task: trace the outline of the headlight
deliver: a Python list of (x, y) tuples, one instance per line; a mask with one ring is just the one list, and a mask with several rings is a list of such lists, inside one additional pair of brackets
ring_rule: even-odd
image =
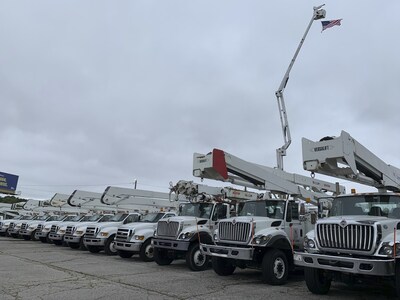
[(134, 236), (135, 240), (144, 240), (144, 236), (142, 235), (136, 235)]
[(315, 242), (313, 239), (309, 239), (308, 237), (305, 237), (303, 244), (304, 248), (314, 249), (316, 247)]
[(64, 229), (60, 229), (58, 232), (58, 234), (64, 234), (66, 230)]
[(155, 238), (157, 235), (157, 229), (155, 229), (153, 235)]
[(213, 239), (214, 241), (218, 241), (218, 234), (214, 234), (213, 237)]
[(100, 236), (105, 237), (106, 237), (110, 234), (107, 232), (100, 232)]
[(46, 227), (41, 230), (43, 231), (50, 231), (50, 228), (48, 227)]
[(79, 230), (74, 233), (77, 235), (83, 235), (84, 233), (84, 231), (83, 230)]
[(32, 225), (28, 227), (30, 228), (29, 229), (33, 230), (37, 227)]
[(191, 238), (194, 234), (194, 232), (188, 232), (180, 234), (179, 239), (187, 239)]
[[(386, 242), (382, 244), (382, 246), (379, 251), (379, 254), (388, 256), (392, 256), (394, 255), (393, 248), (393, 243), (391, 242)], [(399, 254), (400, 252), (400, 243), (396, 243), (396, 247), (395, 252), (396, 250), (396, 256), (398, 252)]]
[(252, 242), (254, 244), (260, 245), (264, 245), (268, 243), (270, 240), (272, 236), (270, 234), (265, 236), (264, 235), (260, 235), (255, 237), (254, 238)]

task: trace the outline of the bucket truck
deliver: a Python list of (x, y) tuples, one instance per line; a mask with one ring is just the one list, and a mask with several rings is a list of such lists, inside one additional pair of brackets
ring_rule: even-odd
[(303, 165), (305, 170), (359, 183), (377, 188), (377, 192), (367, 193), (354, 193), (335, 197), (331, 205), (329, 217), (318, 220), (315, 225), (314, 229), (307, 233), (304, 242), (304, 252), (296, 251), (294, 255), (296, 265), (305, 267), (305, 279), (308, 289), (315, 294), (327, 294), (333, 281), (340, 281), (351, 283), (371, 279), (376, 282), (382, 280), (390, 281), (394, 284), (397, 294), (400, 296), (400, 169), (387, 164), (352, 137), (347, 132), (342, 131), (339, 137), (326, 137), (316, 142), (303, 138), (302, 142), (303, 152)]
[[(115, 208), (120, 211), (131, 212), (119, 214), (107, 222), (98, 224), (88, 227), (84, 240), (84, 243), (90, 252), (96, 253), (102, 250), (108, 255), (116, 255), (117, 251), (114, 240), (116, 236), (119, 227), (123, 225), (127, 226), (131, 224), (135, 224), (140, 218), (142, 214), (146, 214), (150, 212), (158, 212), (162, 210), (168, 211), (175, 208), (170, 202), (168, 193), (157, 192), (137, 189), (133, 189), (108, 186), (101, 197), (101, 202), (105, 205)], [(147, 233), (143, 233), (143, 240), (138, 241), (139, 247), (146, 241), (148, 237)], [(147, 255), (151, 253), (147, 243), (145, 248), (147, 249)], [(133, 232), (130, 228), (131, 233)]]
[(258, 198), (258, 193), (237, 190), (226, 187), (212, 187), (183, 180), (171, 187), (171, 193), (175, 193), (176, 196), (183, 195), (191, 201), (186, 203), (182, 203), (179, 208), (179, 216), (175, 217), (165, 218), (158, 221), (157, 228), (154, 233), (153, 243), (154, 249), (154, 260), (159, 265), (168, 265), (175, 259), (184, 258), (188, 267), (193, 271), (200, 271), (205, 270), (208, 266), (209, 259), (200, 251), (200, 243), (212, 243), (212, 232), (221, 220), (236, 214), (237, 203)]
[(207, 155), (195, 153), (193, 164), (193, 176), (216, 180), (260, 190), (267, 192), (262, 199), (244, 202), (238, 216), (219, 221), (213, 236), (213, 242), (201, 243), (201, 251), (212, 258), (212, 265), (216, 274), (224, 276), (231, 275), (237, 267), (261, 269), (264, 282), (274, 285), (285, 284), (289, 271), (293, 266), (293, 250), (302, 248), (305, 234), (311, 227), (316, 218), (315, 213), (306, 211), (306, 201), (317, 204), (317, 199), (332, 194), (339, 194), (345, 191), (344, 187), (324, 181), (286, 172), (277, 168), (272, 168), (249, 162), (218, 149), (215, 149)]

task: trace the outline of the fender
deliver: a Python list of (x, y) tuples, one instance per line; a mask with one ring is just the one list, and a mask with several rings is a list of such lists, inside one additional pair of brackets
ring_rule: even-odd
[(286, 250), (292, 250), (292, 248), (290, 242), (287, 237), (288, 236), (282, 235), (277, 235), (273, 237), (272, 237), (270, 241), (264, 246), (274, 248)]
[(206, 244), (213, 244), (211, 233), (208, 231), (209, 232), (203, 231), (199, 231), (201, 232), (195, 234), (191, 237), (189, 241), (191, 242), (191, 243), (199, 240), (199, 236), (200, 238), (200, 242)]

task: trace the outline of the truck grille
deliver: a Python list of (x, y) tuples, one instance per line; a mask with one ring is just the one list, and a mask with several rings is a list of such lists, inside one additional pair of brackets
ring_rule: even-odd
[(74, 231), (74, 226), (67, 226), (65, 234), (68, 235), (72, 235)]
[(96, 237), (96, 227), (88, 227), (86, 231), (85, 237), (94, 238)]
[(13, 229), (15, 225), (15, 223), (11, 222), (10, 221), (9, 229)]
[(344, 227), (343, 227), (338, 224), (317, 224), (317, 236), (320, 246), (323, 248), (341, 249), (348, 250), (367, 251), (371, 251), (373, 245), (374, 237), (374, 230), (373, 226), (369, 225), (350, 224)]
[(179, 222), (170, 221), (172, 222), (160, 221), (162, 222), (158, 222), (157, 229), (157, 235), (159, 236), (176, 237), (178, 234), (179, 226)]
[(39, 224), (37, 227), (37, 232), (41, 232), (44, 226), (42, 225), (44, 224)]
[(115, 240), (120, 241), (127, 241), (130, 234), (129, 235), (130, 231), (129, 229), (118, 229)]
[(28, 225), (27, 223), (22, 223), (21, 228), (21, 230), (23, 230), (27, 229)]
[(51, 228), (50, 233), (55, 233), (53, 234), (57, 233), (58, 229), (58, 226), (56, 225), (52, 225)]
[(219, 238), (222, 240), (240, 242), (245, 242), (248, 240), (250, 233), (251, 224), (247, 222), (238, 222), (234, 223), (230, 222), (220, 222), (218, 228)]

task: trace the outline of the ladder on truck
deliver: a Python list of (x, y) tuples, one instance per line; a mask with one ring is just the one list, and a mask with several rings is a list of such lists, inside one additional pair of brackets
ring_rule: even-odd
[(246, 161), (219, 149), (213, 149), (211, 153), (205, 154), (195, 153), (193, 159), (193, 175), (197, 177), (222, 181), (237, 185), (255, 189), (268, 191), (271, 197), (273, 196), (279, 198), (290, 196), (296, 197), (303, 200), (308, 200), (315, 205), (320, 197), (327, 197), (327, 193), (334, 195), (345, 193), (345, 188), (337, 183), (336, 184), (284, 171), (280, 169), (264, 166)]
[(342, 131), (339, 137), (326, 137), (316, 142), (303, 138), (302, 141), (303, 163), (303, 168), (308, 171), (314, 172), (374, 187), (383, 192), (386, 191), (400, 192), (400, 169), (387, 164), (346, 132)]

